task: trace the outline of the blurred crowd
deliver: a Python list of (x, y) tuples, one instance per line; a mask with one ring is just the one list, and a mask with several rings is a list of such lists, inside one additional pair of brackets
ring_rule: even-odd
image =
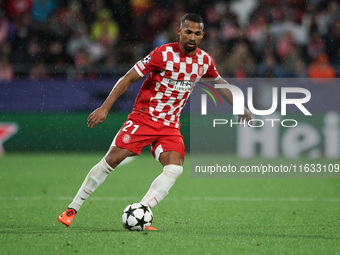
[(177, 40), (176, 31), (182, 16), (188, 12), (198, 13), (205, 19), (205, 36), (200, 46), (212, 56), (220, 73), (226, 77), (324, 77), (331, 78), (340, 76), (340, 4), (338, 0), (220, 0), (165, 0), (161, 1), (149, 0), (25, 0), (0, 1), (0, 81), (11, 81), (16, 78), (27, 77), (32, 80), (49, 80), (59, 78), (78, 80), (103, 78), (124, 73), (137, 61), (159, 45)]

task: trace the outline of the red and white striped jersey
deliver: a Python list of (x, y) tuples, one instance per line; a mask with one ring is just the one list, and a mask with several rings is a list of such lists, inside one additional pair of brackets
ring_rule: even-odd
[(180, 127), (179, 117), (186, 102), (196, 83), (203, 77), (217, 79), (219, 75), (216, 69), (213, 59), (205, 52), (197, 47), (196, 55), (187, 55), (180, 51), (178, 42), (163, 45), (158, 47), (147, 56), (135, 64), (134, 67), (138, 74), (142, 77), (150, 72), (149, 76), (144, 82), (137, 96), (133, 110), (134, 111), (142, 112), (150, 116), (154, 121), (163, 123), (165, 125), (177, 128)]

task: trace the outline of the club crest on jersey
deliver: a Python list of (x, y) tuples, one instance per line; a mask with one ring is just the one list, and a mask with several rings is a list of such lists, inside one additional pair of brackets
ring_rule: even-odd
[(122, 142), (126, 144), (130, 143), (131, 139), (131, 136), (128, 134), (124, 134), (122, 138)]
[(142, 60), (142, 63), (146, 65), (147, 64), (151, 61), (151, 57), (152, 56), (148, 55)]
[(201, 65), (198, 69), (198, 75), (201, 76), (203, 75), (204, 71), (203, 65), (202, 67)]

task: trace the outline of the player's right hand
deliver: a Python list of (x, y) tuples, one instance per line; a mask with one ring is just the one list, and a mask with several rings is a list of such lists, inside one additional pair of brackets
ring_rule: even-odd
[(108, 111), (107, 111), (101, 107), (99, 107), (90, 114), (87, 119), (87, 123), (88, 127), (93, 128), (98, 124), (103, 122), (106, 118), (107, 117)]

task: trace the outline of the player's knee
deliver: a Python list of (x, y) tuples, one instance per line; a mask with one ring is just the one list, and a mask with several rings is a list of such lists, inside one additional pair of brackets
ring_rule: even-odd
[(114, 169), (114, 167), (113, 167), (106, 161), (105, 156), (99, 163), (102, 168), (103, 168), (106, 173), (109, 173), (113, 171)]
[(164, 173), (171, 175), (176, 179), (181, 175), (183, 171), (183, 167), (179, 165), (170, 164), (165, 166), (164, 167), (163, 169)]
[(110, 156), (106, 155), (104, 158), (105, 163), (111, 168), (113, 169), (121, 163), (122, 159), (119, 158), (114, 156)]

